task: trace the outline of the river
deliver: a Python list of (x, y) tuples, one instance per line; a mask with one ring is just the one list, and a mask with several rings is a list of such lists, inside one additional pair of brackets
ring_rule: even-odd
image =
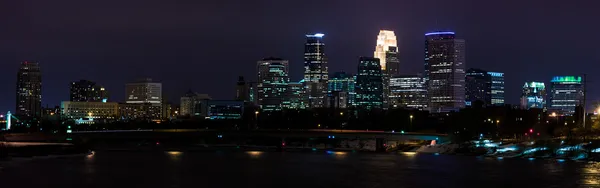
[(93, 155), (6, 162), (0, 164), (0, 187), (5, 188), (65, 188), (69, 187), (88, 188), (96, 187), (109, 188), (131, 188), (228, 187), (323, 187), (333, 188), (342, 187), (447, 187), (453, 188), (476, 187), (501, 187), (505, 188), (528, 187), (600, 187), (600, 163), (547, 160), (509, 159), (500, 159), (464, 156), (431, 155), (408, 153), (393, 154), (380, 153), (327, 152), (323, 151), (307, 152), (264, 152), (254, 151), (246, 152), (220, 151), (186, 152), (175, 151), (165, 152), (135, 152), (99, 151)]

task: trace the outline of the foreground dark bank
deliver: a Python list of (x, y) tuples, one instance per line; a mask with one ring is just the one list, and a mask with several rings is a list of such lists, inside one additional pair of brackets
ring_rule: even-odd
[(91, 155), (33, 160), (24, 162), (2, 163), (0, 174), (0, 184), (4, 187), (36, 188), (41, 187), (55, 188), (74, 187), (145, 187), (149, 188), (178, 187), (452, 187), (583, 187), (600, 186), (600, 163), (545, 160), (500, 160), (488, 158), (466, 156), (428, 155), (409, 153), (388, 153), (330, 152), (325, 151), (303, 152), (224, 151), (98, 151)]

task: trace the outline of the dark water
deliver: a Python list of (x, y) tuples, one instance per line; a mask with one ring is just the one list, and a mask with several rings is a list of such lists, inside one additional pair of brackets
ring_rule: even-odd
[(23, 162), (0, 163), (0, 187), (5, 188), (79, 187), (83, 188), (98, 187), (156, 188), (199, 187), (323, 187), (331, 188), (344, 187), (448, 187), (456, 188), (473, 187), (502, 187), (506, 188), (525, 187), (600, 187), (600, 163), (593, 163), (547, 160), (507, 159), (502, 160), (462, 156), (399, 154), (348, 153), (342, 152), (333, 153), (319, 152), (309, 153), (279, 152), (97, 152), (94, 156), (88, 156), (35, 160)]

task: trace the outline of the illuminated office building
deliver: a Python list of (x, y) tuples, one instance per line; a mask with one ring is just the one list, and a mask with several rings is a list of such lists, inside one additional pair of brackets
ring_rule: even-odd
[(488, 75), (490, 75), (490, 98), (491, 102), (490, 104), (494, 106), (502, 106), (505, 104), (504, 93), (504, 73), (496, 72), (487, 72)]
[(555, 112), (560, 115), (571, 116), (575, 114), (575, 110), (577, 106), (582, 105), (583, 95), (583, 88), (582, 77), (578, 76), (555, 76), (551, 81), (550, 101), (549, 108), (550, 111)]
[(472, 106), (476, 101), (480, 101), (483, 106), (487, 106), (491, 104), (491, 77), (486, 71), (478, 69), (470, 69), (466, 71), (465, 84), (465, 102), (466, 106)]
[(388, 107), (390, 93), (389, 86), (391, 77), (398, 74), (399, 64), (398, 53), (397, 40), (395, 35), (393, 31), (385, 30), (380, 30), (379, 34), (377, 37), (377, 44), (374, 53), (374, 57), (380, 59), (380, 64), (382, 71), (383, 77), (383, 102), (384, 107)]
[(538, 108), (542, 109), (545, 108), (546, 104), (546, 95), (545, 84), (542, 82), (526, 82), (523, 87), (522, 92), (520, 103), (522, 109)]
[(303, 83), (299, 82), (291, 82), (286, 85), (288, 86), (286, 92), (285, 98), (283, 102), (283, 108), (286, 109), (304, 109), (307, 107), (305, 95), (305, 91)]
[(126, 84), (126, 103), (135, 103), (139, 104), (143, 103), (160, 104), (162, 103), (162, 84), (157, 82), (153, 82), (152, 79), (145, 79), (140, 81)]
[(428, 89), (428, 97), (429, 103), (428, 107), (432, 113), (446, 112), (453, 111), (457, 111), (465, 106), (465, 41), (461, 39), (455, 39), (455, 32), (434, 32), (425, 34), (425, 78)]
[(211, 97), (207, 94), (199, 94), (194, 92), (190, 90), (184, 96), (180, 98), (180, 110), (179, 115), (184, 116), (201, 116), (202, 112), (202, 110), (206, 105), (206, 101), (211, 100)]
[(478, 101), (482, 102), (483, 106), (504, 106), (504, 73), (494, 72), (490, 72), (479, 69), (470, 69), (466, 71), (465, 84), (465, 102), (466, 106), (472, 106), (474, 102)]
[(41, 103), (42, 97), (42, 93), (41, 89), (42, 85), (41, 73), (40, 68), (38, 63), (30, 62), (26, 61), (22, 62), (17, 75), (16, 100), (16, 115), (23, 120), (28, 120), (23, 124), (29, 125), (33, 123), (39, 122), (39, 118), (41, 117), (42, 109)]
[(94, 82), (86, 80), (82, 80), (71, 83), (70, 92), (70, 101), (79, 102), (106, 102), (108, 99), (108, 91), (102, 86), (98, 85)]
[(427, 90), (424, 79), (419, 75), (398, 75), (400, 76), (395, 76), (390, 79), (390, 107), (395, 108), (405, 108), (422, 109), (426, 109), (428, 104), (427, 99)]
[(159, 121), (165, 118), (165, 116), (169, 114), (169, 112), (165, 112), (164, 106), (160, 104), (144, 103), (118, 103), (118, 116), (119, 120), (124, 121), (136, 120), (149, 121)]
[(289, 74), (289, 66), (288, 61), (278, 58), (266, 58), (262, 60), (257, 62), (258, 76), (258, 106), (265, 111), (282, 110), (288, 87), (289, 79), (288, 72)]
[(88, 102), (68, 101), (62, 101), (61, 106), (62, 111), (61, 114), (64, 119), (69, 119), (76, 120), (76, 122), (87, 122), (91, 123), (102, 122), (108, 122), (114, 120), (118, 117), (118, 103), (114, 102)]
[(309, 108), (320, 108), (325, 107), (325, 99), (327, 92), (328, 71), (327, 58), (325, 52), (325, 45), (323, 41), (324, 34), (319, 33), (311, 35), (306, 35), (306, 39), (304, 55), (304, 82), (306, 91), (307, 103)]
[(367, 109), (382, 108), (383, 104), (383, 78), (381, 69), (379, 59), (370, 57), (360, 57), (358, 68), (358, 72), (356, 76), (355, 90), (356, 94), (355, 101), (355, 106), (360, 108)]
[(354, 99), (356, 94), (355, 89), (355, 78), (353, 75), (345, 73), (346, 72), (335, 72), (330, 78), (328, 82), (328, 94), (336, 92), (345, 92), (347, 96), (346, 103), (347, 101), (346, 107), (350, 106), (354, 103)]

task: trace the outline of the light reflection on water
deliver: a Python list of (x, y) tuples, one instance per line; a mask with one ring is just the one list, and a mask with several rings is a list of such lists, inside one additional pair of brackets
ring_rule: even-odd
[(600, 185), (600, 163), (595, 163), (591, 162), (587, 164), (586, 164), (584, 168), (581, 169), (581, 173), (582, 179), (579, 183), (583, 185), (596, 185), (596, 186)]

